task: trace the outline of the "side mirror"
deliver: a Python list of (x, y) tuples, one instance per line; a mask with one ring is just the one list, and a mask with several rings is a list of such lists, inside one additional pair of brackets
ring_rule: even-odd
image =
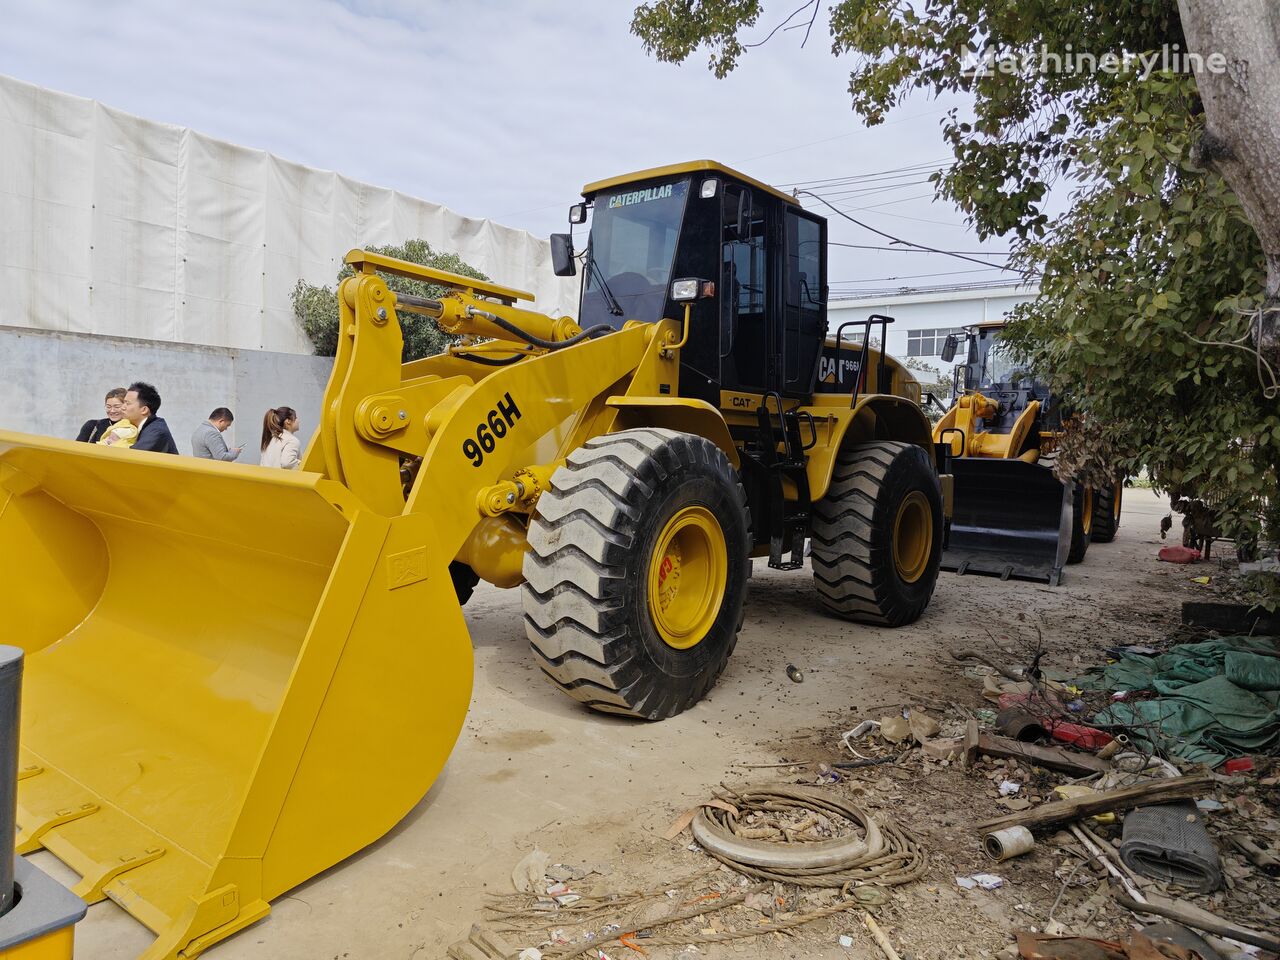
[(950, 363), (954, 360), (958, 346), (958, 337), (954, 334), (948, 334), (945, 340), (940, 356), (943, 363)]
[(572, 276), (576, 274), (576, 265), (571, 234), (551, 234), (550, 241), (554, 275), (562, 277)]

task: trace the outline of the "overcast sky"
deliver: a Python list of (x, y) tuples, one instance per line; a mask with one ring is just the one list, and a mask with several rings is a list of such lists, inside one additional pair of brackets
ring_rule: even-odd
[[(879, 127), (867, 129), (850, 109), (847, 88), (850, 62), (832, 57), (824, 12), (803, 49), (803, 29), (781, 31), (765, 46), (750, 50), (727, 80), (715, 80), (701, 52), (682, 67), (655, 62), (628, 31), (633, 2), (455, 2), (451, 0), (219, 0), (215, 3), (175, 3), (170, 0), (0, 0), (11, 11), (0, 34), (0, 70), (11, 76), (393, 189), (542, 235), (564, 228), (566, 211), (586, 181), (695, 157), (717, 159), (788, 191), (791, 184), (947, 163), (939, 125), (948, 104), (917, 96)], [(839, 207), (894, 236), (952, 250), (1007, 249), (1002, 241), (981, 246), (952, 206), (932, 200), (932, 186), (916, 174), (864, 182), (834, 199)], [(830, 276), (837, 295), (854, 289), (1001, 279), (1001, 273), (945, 256), (833, 248)], [(831, 218), (831, 241), (882, 246), (888, 242), (826, 211)], [(767, 2), (756, 37), (761, 38), (796, 5)]]

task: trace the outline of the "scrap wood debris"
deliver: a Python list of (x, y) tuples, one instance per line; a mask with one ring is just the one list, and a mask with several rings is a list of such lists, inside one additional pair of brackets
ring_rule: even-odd
[[(1084, 683), (1038, 662), (1024, 668), (959, 650), (992, 709), (942, 703), (936, 720), (915, 706), (868, 711), (872, 719), (845, 721), (805, 748), (789, 740), (778, 764), (737, 764), (788, 776), (793, 782), (758, 788), (722, 788), (670, 824), (666, 839), (684, 836), (674, 850), (717, 859), (719, 865), (652, 888), (619, 895), (603, 889), (601, 879), (548, 870), (526, 895), (491, 904), (492, 921), (528, 946), (526, 960), (672, 956), (660, 948), (688, 948), (761, 938), (833, 941), (848, 949), (860, 934), (865, 949), (895, 957), (894, 943), (921, 960), (966, 956), (972, 947), (996, 953), (1000, 931), (981, 921), (990, 909), (1009, 911), (1008, 936), (1034, 922), (1028, 956), (1046, 960), (1074, 947), (1097, 959), (1181, 957), (1153, 935), (1155, 954), (1129, 933), (1132, 926), (1172, 915), (1239, 960), (1241, 942), (1262, 950), (1278, 946), (1269, 931), (1280, 926), (1280, 764), (1255, 751), (1216, 774), (1175, 754), (1170, 761), (1152, 754), (1152, 727), (1103, 723), (1096, 718), (1108, 705), (1140, 705), (1166, 696), (1157, 690), (1087, 690)], [(916, 926), (921, 909), (946, 918), (946, 944)], [(866, 910), (877, 910), (885, 940), (867, 935)], [(1117, 650), (1117, 659), (1161, 656), (1149, 647)], [(986, 847), (987, 833), (1002, 827), (1013, 833)], [(1233, 669), (1270, 665), (1232, 657)], [(982, 915), (962, 906), (976, 898), (984, 901)], [(1019, 948), (1009, 944), (1000, 956), (1017, 959)], [(1244, 652), (1266, 657), (1256, 643)]]
[[(888, 887), (912, 882), (924, 874), (926, 861), (919, 842), (883, 812), (874, 817), (857, 805), (816, 789), (778, 785), (734, 791), (723, 787), (713, 799), (678, 819), (672, 828), (690, 828), (700, 843), (689, 846), (723, 863), (654, 888), (623, 893), (597, 890), (591, 883), (545, 884), (545, 897), (536, 891), (502, 896), (486, 907), (488, 919), (502, 933), (528, 937), (547, 934), (536, 950), (543, 960), (572, 960), (583, 955), (595, 956), (611, 943), (640, 954), (652, 947), (724, 943), (790, 932), (805, 925), (852, 911), (888, 956), (895, 956), (886, 935), (866, 913), (889, 902)], [(513, 877), (523, 879), (528, 869), (517, 869)], [(534, 864), (546, 864), (545, 854)]]

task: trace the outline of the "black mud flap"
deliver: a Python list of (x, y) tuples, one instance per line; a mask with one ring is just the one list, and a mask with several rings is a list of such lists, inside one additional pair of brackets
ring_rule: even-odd
[(951, 463), (954, 485), (953, 511), (949, 537), (940, 566), (960, 574), (978, 574), (1059, 584), (1070, 546), (1072, 515), (1071, 487), (1060, 482), (1047, 467), (1018, 460), (975, 458), (954, 458)]

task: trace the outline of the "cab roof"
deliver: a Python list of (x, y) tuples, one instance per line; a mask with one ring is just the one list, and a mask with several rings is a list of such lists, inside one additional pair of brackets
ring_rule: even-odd
[(716, 172), (740, 181), (790, 203), (799, 204), (795, 198), (771, 186), (746, 175), (718, 162), (704, 159), (651, 168), (590, 183), (584, 186), (582, 192), (584, 198), (590, 198), (596, 193), (616, 187), (649, 180), (695, 172)]

